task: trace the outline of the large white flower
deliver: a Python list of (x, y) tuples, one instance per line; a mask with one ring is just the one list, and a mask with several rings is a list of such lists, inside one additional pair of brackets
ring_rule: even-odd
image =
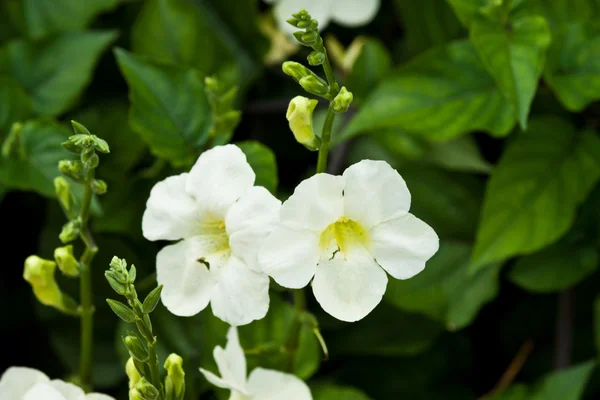
[(221, 346), (215, 347), (213, 354), (221, 376), (220, 378), (213, 373), (204, 369), (200, 369), (208, 381), (218, 387), (231, 390), (230, 400), (311, 400), (312, 396), (308, 386), (301, 380), (294, 375), (256, 367), (247, 378), (247, 369), (245, 355), (239, 341), (238, 333), (236, 327), (230, 327), (227, 336), (227, 344), (224, 350)]
[(299, 29), (297, 29), (287, 23), (286, 20), (291, 18), (292, 14), (296, 13), (302, 9), (306, 9), (314, 19), (318, 20), (320, 29), (324, 29), (331, 21), (347, 27), (355, 27), (364, 25), (370, 22), (376, 15), (379, 9), (380, 4), (380, 0), (265, 0), (266, 2), (275, 4), (273, 9), (274, 17), (281, 30), (291, 33)]
[(269, 306), (269, 278), (260, 269), (257, 258), (258, 250), (277, 220), (281, 203), (263, 187), (254, 187), (255, 175), (244, 154), (236, 145), (225, 145), (203, 152), (190, 172), (170, 177), (156, 184), (152, 190), (144, 213), (142, 227), (144, 236), (150, 240), (182, 240), (161, 250), (157, 256), (157, 281), (163, 285), (162, 302), (174, 314), (181, 316), (192, 316), (204, 309), (210, 302), (214, 314), (231, 325), (243, 325), (265, 316)]
[(0, 379), (0, 400), (115, 400), (111, 397), (103, 394), (91, 393), (86, 395), (82, 389), (75, 385), (58, 380), (51, 380), (43, 373), (34, 369), (23, 367), (11, 367), (4, 372)]
[(302, 182), (281, 208), (279, 225), (267, 239), (259, 254), (260, 266), (281, 285), (290, 288), (303, 288), (314, 278), (312, 284), (314, 295), (325, 311), (338, 319), (350, 322), (360, 320), (372, 311), (381, 300), (386, 288), (388, 278), (385, 271), (397, 279), (408, 279), (422, 271), (427, 260), (438, 250), (439, 240), (432, 228), (408, 212), (411, 200), (410, 194), (404, 180), (390, 165), (383, 161), (363, 160), (347, 169), (342, 176), (318, 174)]

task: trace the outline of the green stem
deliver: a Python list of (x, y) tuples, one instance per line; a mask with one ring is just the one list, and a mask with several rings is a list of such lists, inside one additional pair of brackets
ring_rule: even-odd
[(158, 358), (156, 350), (156, 340), (154, 337), (153, 340), (148, 342), (148, 346), (149, 360), (148, 362), (150, 366), (151, 378), (151, 382), (153, 386), (159, 390), (159, 399), (163, 399), (163, 387), (162, 383), (160, 379), (160, 375), (158, 362)]
[(92, 287), (91, 264), (98, 249), (87, 225), (88, 221), (92, 195), (91, 183), (94, 178), (94, 173), (92, 169), (89, 179), (85, 182), (83, 202), (80, 214), (81, 226), (81, 238), (84, 243), (86, 248), (80, 260), (80, 300), (81, 304), (80, 313), (81, 344), (80, 353), (80, 380), (83, 388), (89, 391), (92, 387), (93, 343), (93, 315), (94, 311)]
[(316, 174), (326, 172), (328, 155), (329, 150), (330, 146), (331, 136), (332, 129), (335, 116), (332, 105), (330, 104), (327, 113), (321, 137), (322, 142), (319, 150)]
[(297, 350), (299, 346), (300, 335), (302, 326), (302, 317), (306, 309), (306, 299), (304, 289), (293, 290), (294, 305), (296, 311), (293, 319), (288, 342), (286, 347), (289, 355), (288, 360), (288, 371), (293, 372)]

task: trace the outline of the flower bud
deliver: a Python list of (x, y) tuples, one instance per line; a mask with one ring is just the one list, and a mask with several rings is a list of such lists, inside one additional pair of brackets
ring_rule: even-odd
[(85, 176), (83, 176), (84, 170), (83, 165), (80, 161), (66, 160), (60, 160), (58, 166), (59, 170), (65, 175), (70, 178), (77, 182), (81, 182)]
[(146, 379), (142, 377), (136, 384), (134, 389), (138, 391), (141, 397), (140, 398), (144, 400), (155, 400), (159, 397), (159, 393), (157, 389), (150, 383)]
[(185, 373), (183, 369), (183, 360), (178, 354), (171, 353), (165, 362), (164, 367), (167, 371), (167, 376), (165, 379), (165, 386), (167, 399), (171, 400), (183, 400), (185, 392)]
[(123, 340), (132, 357), (141, 362), (145, 362), (148, 360), (149, 356), (147, 349), (143, 346), (141, 342), (137, 337), (133, 336), (126, 336)]
[(299, 83), (302, 87), (305, 90), (309, 93), (319, 96), (326, 96), (329, 92), (329, 87), (326, 82), (319, 78), (315, 75), (309, 75), (300, 79)]
[(63, 226), (59, 236), (60, 241), (65, 244), (70, 242), (74, 240), (79, 236), (80, 232), (80, 224), (78, 220), (72, 220), (63, 225)]
[(315, 66), (321, 65), (325, 61), (325, 57), (326, 58), (324, 53), (319, 51), (312, 51), (307, 58), (308, 61), (310, 65)]
[(44, 305), (53, 307), (61, 311), (72, 314), (75, 313), (77, 306), (74, 301), (62, 293), (55, 280), (54, 273), (57, 265), (52, 261), (43, 259), (34, 255), (26, 259), (24, 267), (23, 277), (32, 287), (35, 296)]
[(96, 150), (101, 152), (102, 153), (110, 153), (110, 149), (108, 143), (104, 140), (95, 135), (92, 135), (92, 136), (94, 140), (95, 148)]
[(285, 74), (292, 77), (297, 81), (307, 76), (313, 75), (311, 71), (303, 65), (299, 63), (291, 61), (287, 61), (282, 64), (282, 69)]
[(319, 38), (319, 35), (317, 31), (312, 31), (312, 30), (304, 33), (300, 36), (301, 40), (300, 41), (303, 45), (308, 46), (312, 46), (316, 44)]
[(76, 134), (83, 135), (91, 135), (91, 134), (87, 128), (83, 125), (73, 120), (71, 120), (71, 125), (72, 123), (73, 130)]
[(134, 388), (137, 383), (141, 378), (141, 377), (135, 365), (133, 358), (130, 357), (127, 362), (125, 368), (126, 373), (129, 379), (129, 389), (130, 389)]
[(107, 190), (107, 185), (105, 181), (96, 179), (94, 180), (93, 180), (91, 184), (91, 188), (93, 192), (99, 195), (105, 194)]
[(342, 87), (340, 91), (337, 95), (332, 102), (332, 107), (334, 112), (338, 113), (342, 113), (347, 111), (349, 107), (353, 100), (353, 94), (344, 87)]
[(70, 183), (65, 177), (59, 176), (54, 179), (55, 191), (59, 202), (61, 206), (67, 214), (71, 211), (75, 200), (73, 195), (71, 191), (71, 187)]
[(114, 271), (110, 270), (105, 272), (105, 277), (110, 285), (117, 294), (124, 295), (128, 294), (128, 284), (123, 280), (119, 274)]
[(76, 259), (73, 254), (73, 245), (66, 245), (68, 246), (60, 247), (56, 248), (54, 252), (54, 259), (62, 273), (68, 276), (75, 277), (79, 275), (79, 270), (78, 263)]
[(135, 388), (131, 388), (129, 392), (129, 400), (144, 400), (144, 399), (139, 391)]
[(318, 102), (317, 100), (305, 98), (301, 96), (297, 96), (291, 100), (285, 117), (288, 119), (290, 128), (294, 135), (297, 141), (312, 151), (317, 150), (320, 144), (320, 140), (314, 134), (312, 123), (313, 112)]
[(99, 163), (99, 158), (95, 152), (95, 151), (94, 147), (88, 147), (90, 148), (85, 148), (82, 150), (81, 157), (81, 162), (83, 163), (84, 167), (88, 169), (92, 169), (97, 167)]

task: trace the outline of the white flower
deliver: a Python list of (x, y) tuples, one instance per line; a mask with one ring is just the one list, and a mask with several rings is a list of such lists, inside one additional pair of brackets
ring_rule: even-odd
[(274, 17), (280, 29), (290, 33), (298, 30), (285, 21), (302, 9), (306, 9), (314, 20), (318, 20), (320, 30), (323, 30), (331, 21), (347, 27), (355, 27), (364, 25), (370, 22), (376, 15), (380, 6), (380, 0), (264, 0), (269, 3), (275, 3), (273, 10)]
[(280, 223), (265, 242), (259, 254), (260, 266), (281, 285), (290, 288), (303, 288), (314, 278), (312, 284), (314, 295), (325, 311), (338, 319), (350, 322), (360, 320), (372, 311), (381, 300), (386, 288), (388, 278), (385, 271), (397, 279), (409, 279), (424, 269), (426, 261), (438, 250), (439, 240), (432, 228), (408, 212), (411, 200), (410, 194), (402, 177), (384, 161), (363, 160), (347, 169), (342, 176), (319, 174), (304, 181), (296, 188), (294, 194), (281, 206)]
[(91, 393), (86, 395), (82, 389), (75, 385), (58, 380), (51, 380), (43, 373), (34, 369), (22, 367), (11, 367), (4, 372), (0, 379), (0, 400), (115, 400), (111, 397), (106, 395), (95, 393)]
[(237, 329), (231, 326), (227, 335), (227, 344), (224, 350), (221, 346), (215, 347), (213, 354), (221, 376), (220, 378), (208, 370), (200, 369), (208, 381), (218, 387), (231, 390), (230, 400), (312, 400), (312, 396), (308, 387), (305, 383), (294, 375), (256, 367), (247, 378), (247, 371), (245, 355), (239, 341)]
[(225, 145), (203, 152), (190, 172), (170, 177), (156, 184), (150, 193), (142, 223), (143, 235), (150, 240), (182, 240), (161, 250), (157, 256), (157, 281), (163, 285), (162, 302), (173, 314), (181, 316), (192, 316), (204, 309), (210, 302), (214, 315), (232, 325), (242, 325), (265, 316), (269, 306), (269, 278), (259, 269), (257, 257), (258, 250), (277, 220), (281, 203), (263, 187), (254, 187), (255, 175), (244, 154), (236, 145)]

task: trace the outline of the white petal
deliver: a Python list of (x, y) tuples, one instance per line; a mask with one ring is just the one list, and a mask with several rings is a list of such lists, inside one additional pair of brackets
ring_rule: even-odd
[(202, 153), (191, 170), (188, 177), (186, 187), (187, 192), (195, 197), (199, 206), (216, 217), (224, 219), (227, 211), (232, 204), (239, 199), (244, 192), (253, 186), (255, 179), (255, 175), (244, 154), (235, 144), (215, 147)]
[(315, 297), (325, 311), (334, 317), (343, 321), (352, 322), (360, 320), (370, 313), (380, 302), (385, 292), (387, 284), (387, 276), (384, 270), (380, 267), (366, 250), (357, 246), (350, 249), (346, 254), (346, 259), (339, 251), (332, 260), (322, 260), (318, 265), (312, 286)]
[(84, 391), (79, 387), (73, 384), (69, 383), (59, 380), (53, 380), (48, 384), (57, 391), (62, 394), (63, 398), (66, 400), (83, 400), (85, 395)]
[(342, 0), (344, 1), (339, 1), (337, 6), (332, 9), (332, 18), (336, 23), (348, 27), (356, 27), (364, 25), (370, 22), (375, 18), (380, 6), (380, 0)]
[(320, 234), (325, 228), (336, 221), (342, 216), (344, 211), (343, 192), (345, 183), (343, 177), (339, 176), (335, 176), (323, 173), (315, 175), (305, 180), (298, 185), (293, 193), (283, 204), (281, 208), (280, 219), (281, 224), (291, 228), (312, 230)]
[(235, 256), (231, 256), (227, 265), (215, 272), (211, 269), (217, 283), (211, 298), (211, 305), (214, 315), (233, 326), (245, 325), (255, 320), (262, 319), (267, 313), (269, 306), (269, 279), (267, 275), (253, 271)]
[(325, 0), (278, 0), (273, 9), (274, 18), (278, 26), (281, 30), (290, 34), (291, 34), (299, 29), (285, 22), (293, 16), (291, 15), (298, 12), (302, 9), (306, 9), (310, 14), (312, 18), (318, 20), (320, 30), (323, 30), (328, 24), (330, 20), (332, 6), (331, 1)]
[(35, 369), (24, 367), (9, 367), (2, 375), (0, 379), (0, 400), (17, 399), (21, 399), (29, 389), (39, 382), (49, 382), (49, 378), (42, 372)]
[[(22, 398), (24, 400), (73, 400), (63, 396), (63, 394), (55, 388), (48, 382), (36, 383), (31, 389), (30, 388)], [(11, 398), (11, 400), (21, 400), (17, 398)]]
[(344, 215), (362, 225), (364, 229), (369, 229), (381, 222), (406, 215), (410, 207), (411, 197), (405, 182), (401, 176), (385, 161), (362, 160), (346, 169), (343, 175), (346, 180), (344, 191)]
[(266, 189), (262, 187), (253, 187), (246, 192), (228, 211), (225, 221), (227, 232), (229, 235), (229, 244), (233, 254), (243, 260), (249, 268), (256, 272), (262, 272), (258, 263), (258, 253), (260, 248), (265, 240), (272, 231), (279, 218), (279, 214), (281, 206), (281, 202), (277, 199)]
[(439, 238), (433, 229), (424, 222), (413, 215), (409, 214), (403, 217), (382, 223), (373, 228), (370, 233), (370, 250), (378, 263), (392, 276), (397, 279), (408, 279), (419, 273), (425, 268), (425, 264), (437, 251), (439, 247)]
[(244, 392), (243, 388), (239, 388), (235, 386), (235, 383), (229, 382), (219, 377), (213, 373), (200, 367), (200, 371), (210, 383), (220, 388)]
[(195, 199), (186, 192), (185, 187), (188, 174), (184, 173), (179, 175), (169, 177), (159, 182), (152, 188), (143, 217), (142, 224), (142, 229), (144, 237), (149, 240), (176, 240), (192, 236), (197, 233), (197, 228), (196, 223), (199, 216), (199, 211)]
[(227, 334), (227, 343), (225, 349), (224, 349), (219, 346), (215, 347), (213, 354), (222, 377), (225, 381), (232, 382), (237, 388), (244, 388), (246, 385), (246, 377), (247, 373), (246, 366), (246, 361), (243, 349), (240, 344), (237, 329), (236, 327), (230, 327)]
[(164, 286), (161, 294), (162, 302), (169, 311), (178, 316), (193, 316), (208, 306), (215, 283), (206, 265), (198, 261), (202, 254), (201, 249), (197, 245), (198, 241), (187, 239), (164, 248), (157, 254), (157, 281)]
[(268, 237), (259, 252), (259, 263), (263, 271), (270, 276), (279, 284), (285, 287), (297, 289), (306, 286), (314, 276), (319, 257), (319, 235), (314, 232), (306, 230), (296, 230), (280, 226), (275, 228), (271, 235)]
[(294, 375), (277, 371), (260, 368), (255, 368), (249, 376), (248, 386), (253, 399), (268, 400), (278, 400), (282, 399), (291, 400), (312, 400), (312, 396), (307, 384)]
[(85, 396), (85, 400), (116, 400), (112, 397), (104, 394), (94, 393), (90, 393)]

